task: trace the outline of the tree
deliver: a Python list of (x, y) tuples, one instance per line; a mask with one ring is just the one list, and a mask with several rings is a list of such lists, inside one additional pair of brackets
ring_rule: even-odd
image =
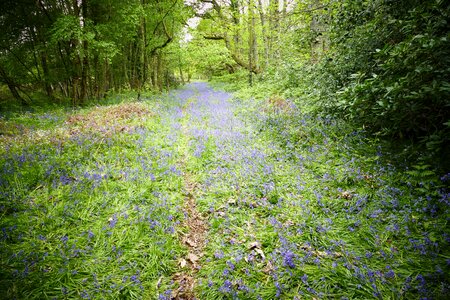
[(13, 96), (22, 102), (25, 88), (33, 92), (44, 91), (50, 99), (58, 89), (58, 96), (69, 97), (74, 105), (83, 104), (89, 99), (103, 96), (111, 89), (131, 88), (139, 92), (148, 87), (162, 89), (173, 71), (166, 67), (166, 48), (179, 35), (191, 12), (181, 0), (162, 1), (158, 0), (136, 0), (125, 2), (102, 0), (82, 0), (78, 1), (68, 0), (23, 0), (20, 5), (11, 0), (4, 0), (0, 14), (0, 29), (5, 33), (0, 42), (0, 57), (4, 71), (0, 75), (4, 84), (8, 86)]

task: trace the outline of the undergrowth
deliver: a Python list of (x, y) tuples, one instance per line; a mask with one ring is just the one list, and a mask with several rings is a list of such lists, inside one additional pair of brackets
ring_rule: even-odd
[[(199, 179), (205, 187), (197, 195), (203, 212), (208, 215), (210, 226), (209, 241), (200, 278), (199, 296), (203, 299), (290, 299), (294, 298), (385, 299), (445, 298), (449, 288), (449, 233), (447, 222), (449, 215), (448, 174), (436, 174), (430, 166), (423, 163), (411, 164), (382, 149), (380, 141), (342, 121), (308, 114), (311, 108), (297, 105), (288, 100), (276, 99), (272, 91), (261, 97), (248, 99), (251, 89), (239, 92), (247, 98), (238, 98), (229, 103), (225, 98), (216, 103), (208, 103), (210, 110), (202, 113), (202, 122), (192, 124), (205, 132), (206, 138), (216, 140), (215, 157)], [(216, 120), (205, 124), (204, 119)]]
[(62, 110), (41, 114), (36, 112), (19, 115), (1, 123), (9, 130), (2, 134), (0, 169), (1, 258), (0, 289), (7, 299), (80, 298), (89, 299), (110, 298), (152, 298), (169, 279), (176, 268), (177, 258), (184, 251), (177, 237), (176, 226), (184, 216), (181, 210), (183, 191), (181, 173), (177, 168), (178, 153), (174, 145), (180, 133), (165, 121), (176, 122), (171, 115), (177, 105), (186, 99), (173, 97), (176, 101), (152, 99), (137, 103), (128, 102), (100, 107), (91, 107), (68, 112)]
[(196, 186), (192, 196), (208, 224), (205, 249), (199, 260), (196, 292), (199, 299), (306, 299), (321, 298), (354, 299), (444, 299), (449, 292), (450, 247), (448, 173), (438, 173), (425, 163), (411, 163), (385, 150), (377, 139), (337, 119), (319, 117), (308, 112), (312, 109), (279, 96), (276, 90), (269, 90), (265, 97), (249, 98), (253, 90), (242, 91), (233, 99), (229, 93), (211, 90), (206, 83), (197, 83), (160, 99), (77, 110), (71, 113), (61, 112), (40, 119), (38, 113), (7, 120), (11, 129), (15, 122), (25, 124), (39, 121), (35, 128), (12, 133), (1, 141), (0, 173), (1, 258), (0, 287), (6, 298), (170, 299), (178, 284), (172, 280), (174, 274), (189, 271), (178, 263), (188, 252), (179, 240), (186, 228), (181, 225), (185, 219), (183, 175), (189, 173)]

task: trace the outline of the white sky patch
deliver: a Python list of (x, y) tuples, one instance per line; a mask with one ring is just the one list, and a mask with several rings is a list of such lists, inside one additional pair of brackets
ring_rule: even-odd
[(192, 17), (194, 18), (190, 18), (187, 22), (189, 26), (189, 28), (195, 29), (198, 25), (200, 23), (201, 19), (200, 17)]
[(183, 30), (183, 38), (181, 42), (183, 43), (187, 43), (191, 41), (193, 38), (192, 34), (188, 31), (191, 29), (195, 29), (197, 27), (201, 20), (202, 19), (198, 17), (194, 17), (189, 19), (188, 18), (187, 25), (188, 23), (188, 27), (184, 27)]
[[(204, 13), (209, 10), (214, 6), (210, 3), (205, 3), (198, 0), (184, 0), (184, 4), (193, 7), (197, 14), (200, 15), (204, 14)], [(192, 40), (193, 36), (190, 34), (189, 29), (195, 29), (201, 21), (201, 17), (194, 17), (187, 20), (188, 27), (183, 28), (184, 36), (182, 43), (187, 43)], [(279, 3), (279, 10), (283, 10), (281, 9), (285, 6), (287, 11), (290, 11), (294, 9), (297, 3), (297, 0), (280, 0)], [(220, 6), (226, 6), (230, 5), (230, 0), (216, 0)], [(262, 0), (262, 7), (267, 8), (271, 0)], [(245, 5), (241, 8), (244, 10), (243, 13), (246, 13), (246, 7)]]
[(193, 8), (196, 12), (196, 13), (201, 15), (202, 14), (213, 7), (212, 3), (205, 3), (201, 1), (197, 0), (184, 0), (184, 4)]
[[(189, 19), (188, 18), (187, 23), (188, 27), (184, 27), (183, 30), (183, 35), (184, 37), (181, 42), (185, 44), (191, 41), (193, 38), (192, 34), (189, 31), (189, 29), (195, 29), (198, 25), (200, 23), (201, 19), (200, 17), (193, 17)], [(196, 13), (200, 15), (212, 8), (212, 4), (208, 3), (202, 3), (197, 0), (184, 0), (184, 4), (192, 7), (195, 9)]]

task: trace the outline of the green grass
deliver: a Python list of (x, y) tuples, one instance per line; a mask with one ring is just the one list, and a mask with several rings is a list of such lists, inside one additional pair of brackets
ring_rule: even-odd
[[(50, 118), (53, 122), (34, 114), (25, 114), (10, 120), (16, 124), (23, 124), (29, 131), (15, 134), (14, 139), (4, 139), (1, 156), (2, 171), (0, 193), (2, 240), (0, 285), (7, 298), (35, 299), (50, 298), (155, 298), (161, 285), (165, 285), (176, 268), (177, 258), (184, 251), (178, 240), (176, 226), (184, 216), (181, 211), (182, 199), (182, 178), (175, 168), (180, 155), (166, 137), (173, 132), (161, 121), (166, 110), (157, 111), (165, 104), (160, 100), (152, 100), (144, 103), (115, 105), (102, 108), (91, 108), (64, 114), (58, 112), (58, 118)], [(38, 129), (47, 131), (37, 140), (32, 137)], [(128, 116), (122, 114), (130, 108)]]
[[(179, 239), (188, 228), (183, 227), (185, 189), (183, 176), (189, 173), (189, 181), (198, 183), (193, 195), (209, 227), (197, 277), (196, 291), (199, 299), (416, 299), (425, 298), (444, 299), (449, 291), (450, 232), (447, 225), (449, 217), (448, 174), (437, 174), (424, 163), (410, 164), (382, 148), (380, 142), (338, 120), (320, 118), (304, 113), (309, 109), (263, 96), (248, 98), (250, 91), (241, 92), (241, 98), (231, 98), (223, 92), (210, 90), (203, 82), (184, 90), (136, 103), (128, 102), (71, 111), (55, 111), (51, 118), (37, 113), (16, 115), (2, 128), (12, 128), (10, 133), (1, 135), (0, 172), (0, 238), (0, 289), (7, 298), (30, 299), (54, 298), (131, 299), (168, 299), (178, 283), (173, 281), (174, 274), (181, 271), (178, 263), (188, 252)], [(25, 130), (15, 130), (20, 124)]]
[[(440, 178), (426, 166), (420, 165), (409, 171), (388, 163), (396, 157), (381, 150), (379, 142), (339, 121), (316, 118), (302, 113), (297, 109), (283, 113), (276, 109), (263, 111), (261, 107), (270, 106), (265, 100), (234, 100), (233, 112), (242, 122), (234, 125), (231, 139), (214, 133), (214, 125), (191, 121), (191, 126), (205, 131), (205, 139), (216, 139), (215, 159), (207, 159), (213, 163), (204, 166), (201, 181), (204, 187), (196, 195), (201, 209), (208, 217), (210, 225), (209, 240), (199, 278), (200, 284), (198, 291), (201, 299), (237, 299), (312, 298), (386, 299), (417, 298), (428, 296), (444, 297), (449, 288), (448, 275), (448, 197), (444, 188), (447, 177)], [(201, 119), (215, 118), (214, 106)], [(406, 166), (407, 162), (396, 161), (396, 165)]]

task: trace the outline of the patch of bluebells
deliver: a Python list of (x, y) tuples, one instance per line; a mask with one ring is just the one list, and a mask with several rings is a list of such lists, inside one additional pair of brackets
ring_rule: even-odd
[[(225, 297), (257, 298), (260, 293), (270, 297), (296, 296), (325, 298), (331, 293), (345, 293), (348, 286), (357, 287), (352, 291), (359, 298), (385, 297), (392, 294), (415, 298), (417, 292), (425, 298), (441, 284), (448, 284), (449, 261), (442, 258), (448, 256), (449, 234), (444, 217), (450, 208), (448, 191), (437, 185), (438, 193), (431, 195), (417, 195), (414, 189), (427, 187), (413, 182), (402, 186), (389, 182), (389, 176), (397, 174), (393, 166), (382, 164), (380, 158), (370, 167), (351, 149), (355, 145), (368, 145), (363, 132), (346, 133), (341, 140), (337, 121), (302, 114), (294, 109), (292, 117), (283, 117), (281, 113), (267, 113), (260, 109), (258, 102), (232, 100), (230, 94), (211, 90), (206, 83), (194, 83), (183, 90), (170, 92), (171, 101), (158, 102), (161, 127), (158, 132), (138, 127), (130, 133), (135, 139), (132, 158), (129, 153), (118, 154), (114, 157), (102, 157), (103, 148), (94, 136), (74, 135), (66, 142), (77, 146), (85, 154), (97, 152), (96, 161), (86, 166), (77, 162), (59, 163), (49, 161), (53, 154), (23, 151), (13, 159), (5, 160), (0, 169), (0, 187), (9, 187), (9, 179), (16, 174), (19, 180), (25, 179), (19, 171), (41, 161), (42, 167), (37, 168), (43, 181), (54, 182), (44, 203), (49, 206), (39, 214), (41, 204), (7, 190), (0, 190), (0, 197), (15, 200), (7, 203), (26, 203), (26, 212), (15, 207), (9, 224), (2, 224), (0, 247), (14, 242), (27, 250), (11, 258), (19, 267), (14, 270), (15, 280), (38, 278), (40, 267), (48, 277), (54, 269), (81, 281), (80, 265), (92, 267), (121, 266), (111, 271), (116, 279), (87, 278), (81, 285), (87, 297), (108, 297), (100, 290), (106, 286), (116, 295), (129, 288), (140, 296), (143, 283), (136, 264), (148, 260), (146, 251), (140, 251), (130, 259), (130, 253), (113, 243), (122, 236), (141, 246), (141, 240), (176, 259), (177, 253), (173, 249), (175, 228), (182, 217), (182, 210), (176, 207), (178, 181), (184, 170), (177, 165), (178, 153), (176, 149), (185, 129), (190, 141), (189, 150), (192, 157), (209, 160), (198, 169), (203, 180), (199, 206), (205, 206), (214, 236), (207, 245), (205, 263), (198, 275), (204, 279), (200, 291), (204, 296), (222, 292)], [(144, 278), (171, 278), (165, 265)], [(47, 254), (37, 248), (58, 244), (58, 252)], [(67, 148), (60, 142), (52, 151), (62, 156), (67, 154)], [(367, 148), (373, 157), (385, 157), (379, 147)], [(266, 255), (266, 259), (255, 249), (248, 249), (248, 242), (263, 241), (257, 249)], [(47, 216), (60, 222), (53, 233), (48, 224)], [(109, 147), (122, 146), (114, 137), (103, 141)], [(61, 263), (48, 268), (48, 256), (60, 258)], [(76, 213), (83, 208), (83, 202), (90, 206), (89, 213), (81, 217)], [(159, 299), (170, 299), (172, 290), (160, 291)], [(11, 231), (16, 216), (27, 221)], [(108, 252), (107, 258), (94, 257), (97, 250)], [(35, 245), (28, 244), (28, 232), (33, 232)], [(90, 196), (105, 199), (92, 205)], [(101, 196), (104, 186), (110, 186), (112, 191)], [(444, 184), (450, 178), (447, 173), (440, 180)], [(413, 272), (427, 275), (404, 277)], [(423, 271), (416, 265), (433, 267)], [(67, 233), (57, 229), (71, 226)], [(341, 272), (352, 274), (343, 280)], [(87, 215), (91, 218), (88, 225), (83, 220)], [(39, 220), (29, 228), (29, 220)], [(36, 181), (31, 181), (29, 187), (36, 188)], [(12, 209), (5, 207), (0, 210), (9, 213)], [(262, 278), (264, 283), (255, 282), (254, 278)], [(336, 285), (346, 288), (332, 290)], [(60, 209), (62, 214), (51, 215)], [(116, 199), (121, 205), (114, 207)]]
[[(216, 233), (233, 232), (233, 221), (248, 222), (256, 212), (266, 220), (265, 226), (257, 229), (266, 232), (276, 232), (280, 237), (279, 241), (271, 244), (272, 267), (268, 268), (257, 259), (259, 255), (236, 242), (231, 243), (232, 247), (219, 245), (211, 249), (217, 260), (217, 253), (235, 253), (232, 249), (239, 247), (247, 253), (245, 271), (240, 280), (250, 280), (251, 276), (268, 276), (266, 272), (279, 275), (266, 287), (251, 286), (251, 290), (264, 289), (274, 291), (273, 297), (288, 292), (298, 284), (297, 278), (308, 287), (301, 289), (300, 293), (312, 295), (327, 295), (327, 291), (317, 284), (318, 280), (311, 274), (300, 274), (299, 265), (307, 264), (329, 275), (320, 279), (335, 281), (345, 285), (337, 274), (344, 268), (354, 273), (352, 284), (358, 287), (359, 297), (379, 297), (387, 291), (400, 295), (403, 276), (399, 270), (405, 267), (395, 263), (399, 254), (405, 255), (405, 235), (416, 240), (417, 233), (410, 230), (407, 219), (412, 213), (404, 203), (409, 193), (404, 187), (388, 183), (389, 177), (397, 172), (392, 165), (382, 165), (378, 159), (371, 167), (357, 156), (350, 156), (355, 145), (368, 148), (368, 141), (363, 131), (354, 131), (345, 135), (343, 140), (336, 139), (339, 122), (335, 120), (317, 118), (294, 112), (292, 118), (264, 113), (258, 106), (243, 118), (242, 102), (225, 99), (214, 93), (201, 93), (206, 88), (202, 85), (199, 95), (189, 108), (193, 127), (191, 134), (214, 139), (216, 147), (214, 154), (218, 161), (208, 166), (209, 177), (204, 180), (206, 193), (233, 194), (238, 190), (240, 195), (232, 205), (223, 205), (224, 198), (208, 198), (207, 209), (212, 217), (221, 221)], [(440, 243), (436, 246), (422, 238), (414, 244), (419, 248), (422, 243), (427, 250), (427, 259), (433, 258), (431, 253), (443, 249)], [(268, 200), (271, 193), (284, 193), (285, 202), (272, 204)], [(271, 141), (263, 146), (253, 138), (259, 133), (263, 136), (268, 133)], [(349, 246), (344, 243), (334, 243), (330, 237), (336, 234), (351, 242)], [(384, 157), (381, 147), (375, 147), (369, 151), (376, 157)], [(438, 210), (436, 205), (428, 205), (427, 210), (431, 216), (437, 216)], [(253, 240), (251, 233), (240, 233), (238, 239)], [(283, 286), (280, 278), (294, 283)], [(223, 269), (229, 275), (230, 268), (224, 264)], [(295, 183), (294, 187), (286, 186), (286, 181)], [(249, 116), (254, 122), (243, 123)], [(280, 183), (280, 173), (287, 179)], [(233, 217), (238, 213), (245, 221)], [(208, 258), (212, 268), (215, 260)], [(351, 247), (357, 251), (346, 251), (347, 247)], [(407, 250), (408, 256), (416, 255)], [(253, 104), (245, 101), (245, 107)], [(334, 161), (330, 157), (340, 157)], [(372, 293), (365, 293), (372, 288)], [(303, 131), (305, 136), (299, 138)]]
[[(11, 195), (13, 210), (8, 207), (0, 208), (6, 214), (1, 223), (0, 243), (2, 263), (15, 266), (6, 276), (12, 276), (14, 285), (19, 287), (13, 297), (22, 298), (24, 292), (29, 294), (36, 289), (42, 290), (42, 279), (51, 287), (46, 293), (55, 295), (55, 287), (60, 284), (59, 278), (63, 275), (69, 277), (74, 286), (70, 291), (70, 296), (87, 299), (116, 297), (121, 293), (127, 293), (131, 290), (137, 295), (142, 295), (146, 282), (142, 282), (137, 265), (148, 264), (148, 258), (156, 248), (157, 264), (145, 270), (147, 278), (158, 278), (162, 274), (169, 275), (171, 262), (176, 252), (177, 238), (172, 234), (182, 212), (178, 204), (177, 190), (173, 188), (181, 173), (175, 164), (178, 158), (173, 151), (167, 149), (166, 142), (173, 146), (181, 133), (176, 132), (177, 126), (173, 126), (174, 131), (167, 134), (171, 139), (149, 134), (148, 130), (127, 131), (122, 134), (138, 135), (136, 145), (130, 143), (124, 148), (120, 138), (116, 137), (99, 140), (94, 136), (75, 134), (62, 143), (35, 151), (25, 151), (3, 164), (3, 158), (0, 159), (0, 171), (23, 182), (23, 191), (15, 190), (6, 177), (0, 176), (0, 197)], [(137, 251), (115, 246), (122, 239), (128, 239), (129, 245), (145, 245)], [(121, 147), (126, 150), (119, 153), (102, 150), (105, 145), (111, 148)], [(69, 295), (69, 288), (62, 287), (56, 299)], [(90, 270), (94, 274), (107, 271), (108, 275), (88, 277), (84, 275)], [(171, 111), (163, 111), (163, 119), (173, 122)], [(140, 147), (127, 154), (126, 147)], [(134, 210), (131, 204), (140, 205), (141, 210)], [(123, 276), (127, 276), (127, 284), (122, 283)], [(172, 187), (164, 186), (168, 181)], [(6, 263), (3, 257), (10, 257)], [(134, 191), (127, 195), (126, 190)], [(123, 266), (124, 260), (130, 263)], [(37, 150), (42, 145), (35, 145)], [(146, 221), (149, 216), (151, 223)], [(93, 160), (91, 154), (96, 154)], [(128, 226), (118, 226), (122, 223)]]

